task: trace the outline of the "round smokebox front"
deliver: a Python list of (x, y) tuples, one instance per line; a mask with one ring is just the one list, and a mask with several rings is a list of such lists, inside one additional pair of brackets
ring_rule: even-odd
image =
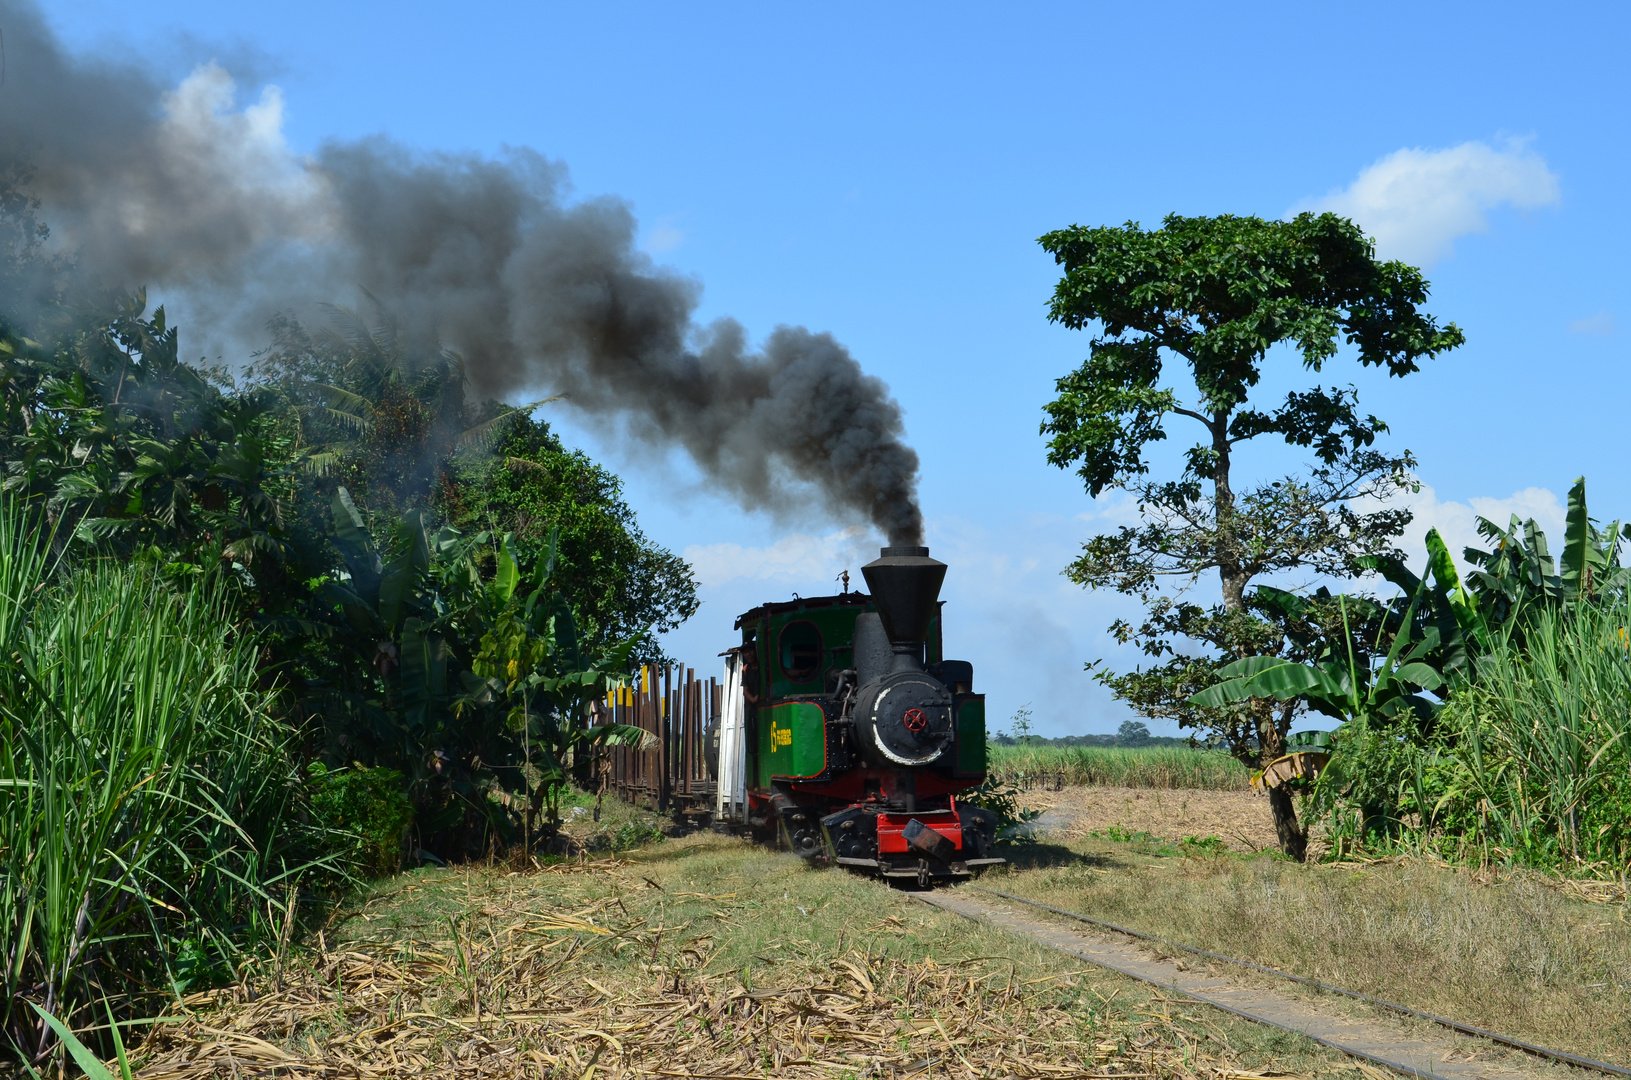
[(940, 682), (921, 672), (897, 672), (863, 688), (857, 709), (862, 740), (880, 761), (909, 766), (927, 765), (939, 758), (952, 739), (950, 694)]

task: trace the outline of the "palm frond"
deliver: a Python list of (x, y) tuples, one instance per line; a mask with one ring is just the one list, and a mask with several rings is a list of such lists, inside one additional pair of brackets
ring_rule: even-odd
[(330, 407), (326, 407), (318, 411), (322, 414), (359, 434), (367, 434), (372, 426), (372, 422), (369, 418)]
[(343, 463), (344, 455), (337, 451), (324, 451), (309, 454), (298, 463), (298, 468), (302, 471), (314, 476), (325, 477), (332, 475), (339, 466)]
[(138, 520), (101, 517), (88, 517), (81, 520), (76, 528), (83, 536), (94, 541), (99, 541), (126, 531), (139, 524)]
[(506, 456), (504, 463), (507, 467), (521, 471), (537, 472), (546, 476), (550, 474), (550, 470), (540, 463), (526, 459), (512, 456)]
[(372, 401), (362, 394), (326, 383), (313, 383), (315, 387), (329, 395), (335, 404), (329, 407), (330, 412), (337, 405), (348, 406), (360, 414), (365, 413), (373, 413), (377, 411)]
[(474, 447), (486, 448), (501, 434), (506, 426), (529, 414), (533, 410), (543, 405), (564, 399), (566, 394), (559, 394), (542, 399), (519, 406), (465, 430), (455, 440), (456, 447), (461, 450)]

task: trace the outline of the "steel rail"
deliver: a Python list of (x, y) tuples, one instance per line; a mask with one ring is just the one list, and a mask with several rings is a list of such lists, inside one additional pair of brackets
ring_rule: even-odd
[(1004, 892), (979, 886), (968, 886), (974, 890), (1028, 905), (1068, 918), (1110, 930), (1118, 933), (1309, 986), (1443, 1026), (1460, 1033), (1482, 1038), (1541, 1057), (1613, 1075), (1631, 1077), (1631, 1069), (1544, 1047), (1372, 996), (1348, 990), (1310, 978), (1253, 963), (1177, 942)]

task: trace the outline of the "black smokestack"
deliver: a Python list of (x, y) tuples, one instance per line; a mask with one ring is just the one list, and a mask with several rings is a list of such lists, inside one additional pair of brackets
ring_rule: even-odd
[(494, 396), (563, 391), (574, 406), (613, 421), (628, 438), (657, 447), (681, 446), (711, 480), (747, 508), (789, 514), (815, 496), (831, 514), (868, 520), (898, 545), (922, 542), (916, 497), (917, 454), (903, 443), (902, 409), (831, 335), (783, 326), (756, 350), (734, 320), (696, 325), (699, 283), (656, 267), (636, 246), (636, 223), (627, 204), (612, 198), (567, 202), (564, 168), (529, 150), (512, 151), (500, 159), (414, 152), (386, 139), (328, 143), (311, 159), (292, 154), (282, 139), (282, 99), (270, 89), (254, 105), (235, 110), (233, 80), (215, 64), (202, 66), (171, 91), (140, 69), (67, 55), (31, 6), (0, 2), (9, 70), (0, 94), (0, 171), (26, 169), (57, 241), (74, 254), (82, 288), (148, 285), (175, 296), (172, 319), (215, 340), (246, 342), (271, 314), (369, 290), (400, 321), (406, 335), (458, 351), (477, 392)]

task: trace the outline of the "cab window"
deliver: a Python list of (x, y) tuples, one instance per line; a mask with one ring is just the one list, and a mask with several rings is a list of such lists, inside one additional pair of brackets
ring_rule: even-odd
[(814, 678), (819, 669), (823, 652), (822, 638), (819, 630), (811, 621), (799, 620), (787, 624), (780, 633), (778, 650), (781, 670), (785, 677), (792, 682), (807, 682)]

